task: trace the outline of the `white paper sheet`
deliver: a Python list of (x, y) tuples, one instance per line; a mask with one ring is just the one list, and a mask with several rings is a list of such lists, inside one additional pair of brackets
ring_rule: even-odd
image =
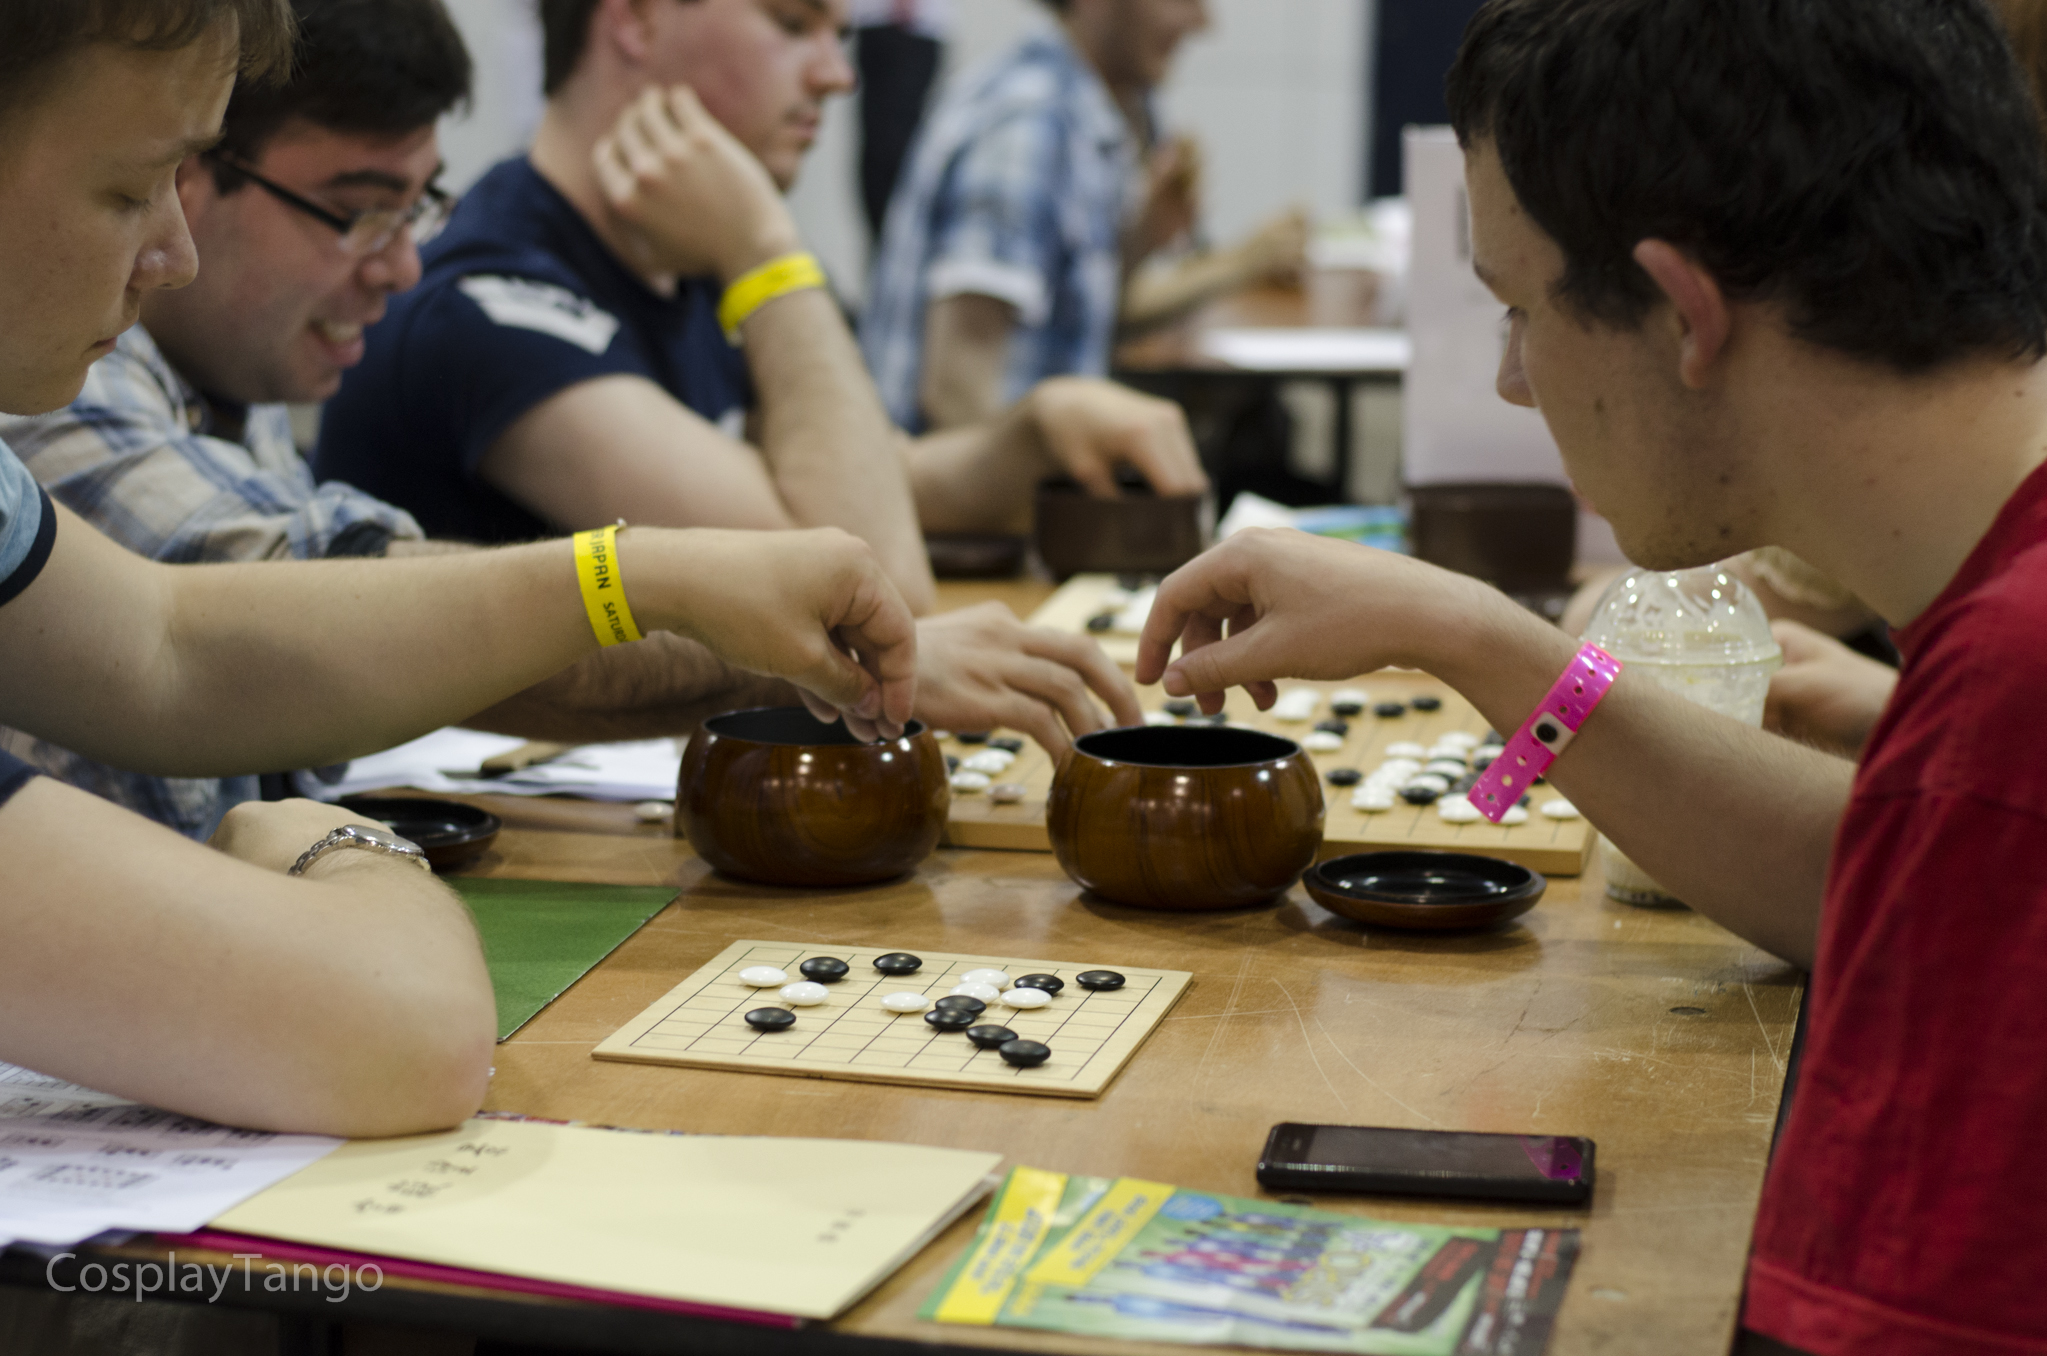
[(1405, 372), (1414, 349), (1405, 331), (1363, 328), (1272, 328), (1215, 329), (1202, 337), (1201, 349), (1209, 357), (1251, 371), (1391, 373)]
[(111, 1229), (187, 1232), (333, 1151), (341, 1139), (239, 1130), (151, 1108), (6, 1064), (0, 1064), (0, 1246), (19, 1239), (56, 1244), (74, 1243)]
[(525, 740), (449, 727), (388, 751), (355, 760), (340, 784), (320, 790), (326, 799), (401, 787), (441, 793), (457, 792), (523, 795), (572, 795), (590, 799), (616, 801), (672, 800), (680, 769), (682, 740), (662, 739), (581, 746), (552, 761), (490, 780), (471, 775), (485, 759), (518, 748)]

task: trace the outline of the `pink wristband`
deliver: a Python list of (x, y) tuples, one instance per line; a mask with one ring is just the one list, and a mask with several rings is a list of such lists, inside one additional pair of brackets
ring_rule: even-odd
[(1578, 652), (1543, 701), (1482, 774), (1468, 794), (1469, 801), (1491, 822), (1499, 823), (1572, 740), (1621, 672), (1623, 664), (1596, 645), (1587, 644)]

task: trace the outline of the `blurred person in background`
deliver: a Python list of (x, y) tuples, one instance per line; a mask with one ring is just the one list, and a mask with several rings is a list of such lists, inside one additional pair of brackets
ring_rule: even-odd
[(858, 104), (861, 138), (859, 172), (862, 207), (872, 240), (879, 240), (890, 200), (922, 120), (945, 56), (945, 42), (953, 20), (952, 0), (849, 0), (848, 15), (853, 28), (859, 81)]
[(961, 78), (930, 114), (885, 224), (862, 320), (862, 342), (893, 419), (911, 430), (951, 428), (984, 420), (1047, 376), (1107, 373), (1116, 335), (1176, 316), (1214, 296), (1258, 280), (1296, 277), (1305, 263), (1308, 223), (1298, 210), (1281, 215), (1234, 248), (1194, 255), (1171, 269), (1145, 269), (1152, 257), (1199, 234), (1201, 163), (1195, 142), (1163, 135), (1152, 102), (1182, 42), (1210, 25), (1206, 0), (1045, 0), (1057, 23)]

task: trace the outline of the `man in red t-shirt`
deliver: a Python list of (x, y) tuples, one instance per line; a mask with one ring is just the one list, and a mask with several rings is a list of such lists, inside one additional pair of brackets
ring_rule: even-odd
[[(1897, 629), (1903, 677), (1860, 767), (1704, 711), (1624, 671), (1550, 771), (1558, 787), (1653, 876), (1733, 931), (1813, 971), (1804, 1072), (1758, 1214), (1744, 1320), (1756, 1343), (1820, 1353), (2047, 1352), (2047, 1183), (2034, 1148), (2047, 1128), (2047, 885), (2033, 863), (2047, 841), (2047, 714), (2047, 166), (2038, 117), (1997, 21), (1981, 0), (1491, 0), (1473, 21), (1450, 81), (1450, 106), (1466, 155), (1475, 271), (1509, 309), (1500, 394), (1543, 411), (1577, 485), (1640, 565), (1694, 567), (1761, 545), (1783, 545), (1851, 588)], [(1275, 677), (1341, 679), (1391, 663), (1424, 668), (1457, 686), (1499, 730), (1517, 730), (1570, 662), (1577, 644), (1484, 585), (1401, 557), (1293, 532), (1237, 536), (1166, 581), (1145, 633), (1137, 676), (1214, 707), (1233, 684), (1270, 703)]]

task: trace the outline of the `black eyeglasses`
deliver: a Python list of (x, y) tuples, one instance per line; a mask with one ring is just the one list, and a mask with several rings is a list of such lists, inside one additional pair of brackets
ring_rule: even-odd
[(420, 198), (406, 208), (375, 208), (351, 214), (339, 213), (267, 178), (245, 162), (223, 150), (206, 151), (206, 158), (248, 179), (280, 201), (337, 231), (343, 252), (364, 258), (386, 249), (402, 230), (410, 230), (417, 243), (431, 238), (446, 221), (454, 200), (439, 188), (428, 186)]

